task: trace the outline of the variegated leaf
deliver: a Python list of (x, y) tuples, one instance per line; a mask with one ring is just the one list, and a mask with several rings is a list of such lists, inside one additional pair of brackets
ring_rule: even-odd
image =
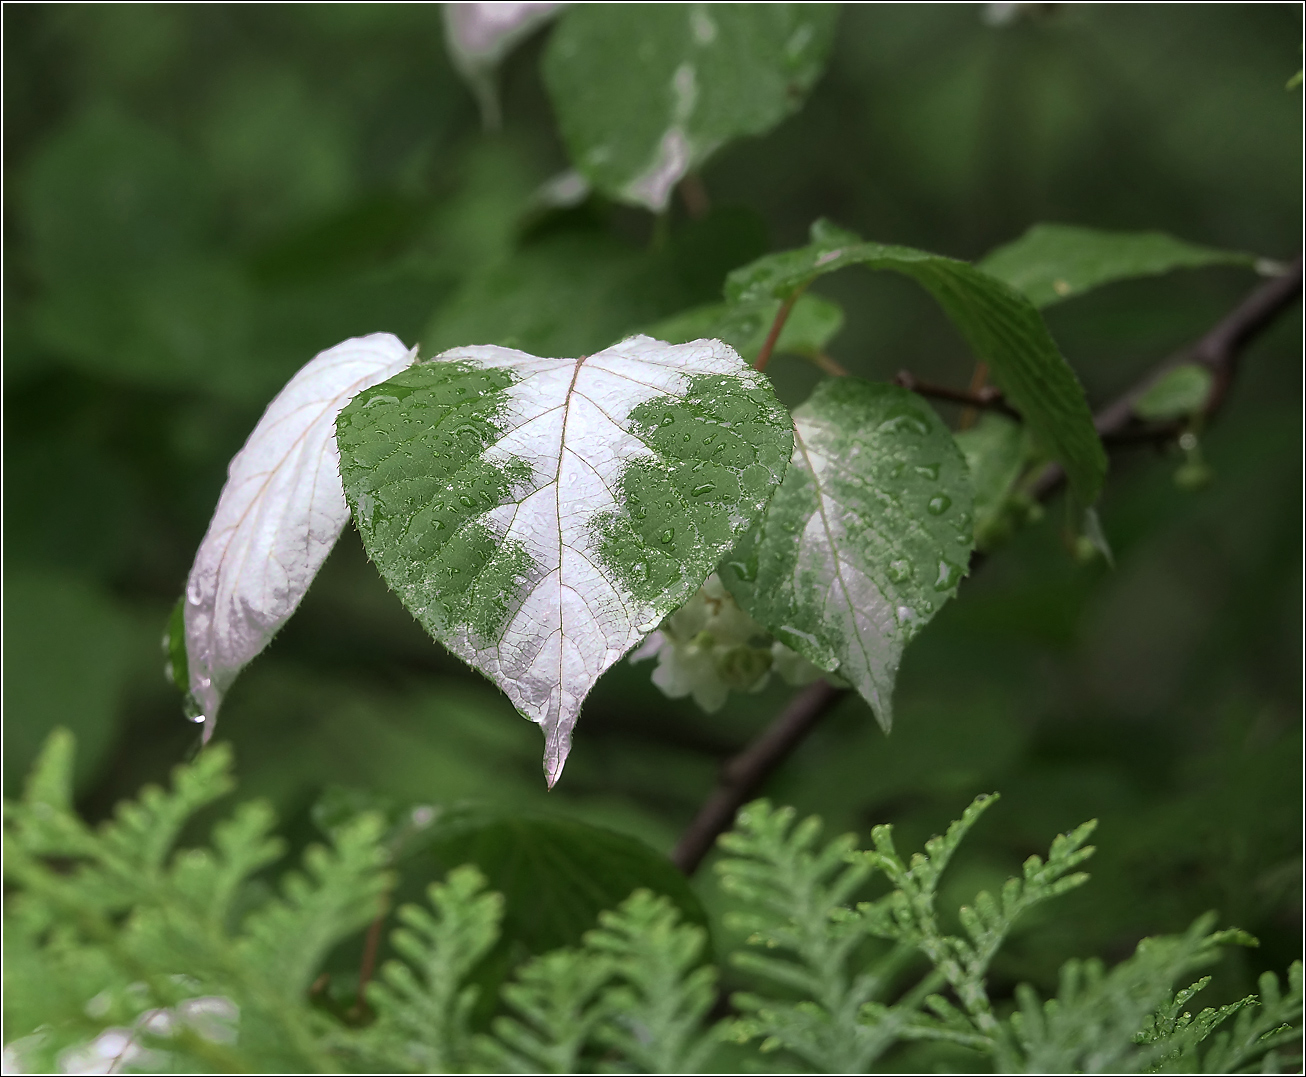
[(638, 335), (587, 358), (554, 360), (492, 345), (452, 349), (360, 394), (339, 416), (338, 433), (345, 489), (369, 554), (402, 601), (434, 637), (497, 683), (520, 711), (546, 731), (545, 772), (551, 785), (562, 771), (580, 705), (599, 676), (695, 592), (723, 555), (760, 514), (783, 475), (792, 445), (791, 422), (764, 377), (749, 369), (729, 346), (709, 339), (675, 346)]
[(953, 593), (966, 571), (972, 547), (972, 489), (965, 462), (951, 434), (927, 404), (904, 389), (848, 377), (826, 380), (794, 414), (795, 434), (793, 457), (784, 480), (764, 516), (722, 566), (722, 578), (743, 609), (779, 639), (825, 671), (837, 671), (863, 695), (886, 731), (892, 722), (892, 690), (903, 648)]
[(241, 669), (262, 650), (296, 608), (349, 518), (339, 473), (339, 459), (334, 436), (336, 415), (355, 393), (408, 367), (416, 355), (390, 333), (351, 339), (319, 354), (296, 374), (270, 404), (244, 446), (232, 460), (211, 522), (188, 577), (184, 618), (192, 717), (205, 723), (205, 739), (210, 736), (224, 694)]

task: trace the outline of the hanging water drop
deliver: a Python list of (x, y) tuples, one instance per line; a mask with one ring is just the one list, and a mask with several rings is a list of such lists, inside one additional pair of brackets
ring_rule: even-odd
[(938, 575), (933, 587), (937, 591), (947, 591), (955, 586), (963, 574), (963, 569), (958, 565), (946, 560), (941, 560), (938, 565)]

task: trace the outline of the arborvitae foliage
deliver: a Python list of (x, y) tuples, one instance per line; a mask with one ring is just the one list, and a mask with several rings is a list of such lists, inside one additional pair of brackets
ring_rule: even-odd
[[(428, 888), (426, 905), (399, 908), (395, 952), (348, 1021), (313, 1001), (312, 985), (330, 948), (377, 917), (393, 884), (381, 817), (366, 814), (335, 831), (331, 848), (312, 847), (272, 891), (257, 876), (283, 852), (266, 806), (247, 803), (214, 827), (209, 847), (174, 848), (189, 818), (232, 788), (227, 750), (213, 747), (176, 771), (170, 791), (150, 787), (96, 830), (71, 811), (72, 737), (58, 732), (47, 744), (20, 803), (6, 803), (5, 1041), (7, 1069), (14, 1072), (467, 1072), (692, 1072), (759, 1066), (725, 1041), (787, 1051), (794, 1064), (822, 1072), (864, 1072), (896, 1045), (931, 1039), (971, 1049), (976, 1065), (1017, 1072), (1279, 1072), (1300, 1060), (1302, 968), (1294, 964), (1285, 990), (1271, 973), (1261, 977), (1259, 994), (1195, 1014), (1185, 1008), (1210, 977), (1175, 992), (1189, 971), (1215, 961), (1224, 945), (1254, 942), (1238, 931), (1211, 932), (1213, 917), (1202, 918), (1184, 935), (1143, 940), (1133, 957), (1109, 969), (1097, 960), (1068, 962), (1056, 997), (1044, 1002), (1028, 985), (1017, 988), (1015, 1006), (989, 998), (986, 971), (1017, 919), (1029, 908), (1083, 883), (1091, 823), (1054, 840), (1047, 862), (1032, 856), (996, 898), (983, 892), (957, 913), (965, 936), (946, 933), (935, 908), (940, 877), (959, 844), (993, 798), (979, 798), (949, 830), (906, 861), (896, 852), (888, 826), (874, 829), (871, 850), (858, 851), (851, 835), (820, 843), (820, 823), (759, 801), (742, 811), (719, 868), (724, 888), (736, 903), (727, 926), (747, 929), (747, 943), (729, 959), (757, 985), (729, 999), (737, 1014), (712, 1023), (718, 973), (706, 962), (708, 935), (665, 898), (639, 889), (573, 946), (527, 959), (499, 990), (498, 1009), (485, 1028), (477, 1027), (478, 965), (499, 939), (503, 902), (475, 868), (459, 868)], [(892, 889), (875, 901), (853, 902), (878, 872)]]

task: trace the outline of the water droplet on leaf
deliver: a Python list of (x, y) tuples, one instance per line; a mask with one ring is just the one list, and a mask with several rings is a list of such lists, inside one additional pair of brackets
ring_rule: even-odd
[(961, 567), (947, 560), (941, 560), (938, 565), (938, 575), (934, 585), (935, 591), (946, 591), (955, 586), (964, 572)]
[(701, 497), (711, 492), (714, 488), (714, 484), (710, 483), (706, 483), (695, 487), (692, 491), (692, 495), (696, 497)]
[(660, 541), (664, 544), (670, 543), (674, 537), (674, 528), (668, 528), (661, 533), (660, 537)]
[(951, 499), (946, 495), (938, 495), (930, 500), (927, 505), (928, 512), (932, 515), (938, 516), (945, 512), (951, 505)]
[(899, 583), (909, 579), (912, 575), (912, 569), (910, 563), (905, 560), (897, 560), (890, 563), (888, 571), (891, 580)]

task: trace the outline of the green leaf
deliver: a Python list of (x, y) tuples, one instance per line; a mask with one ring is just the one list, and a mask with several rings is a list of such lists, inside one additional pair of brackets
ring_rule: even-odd
[(1213, 378), (1208, 368), (1194, 364), (1182, 364), (1170, 370), (1148, 388), (1133, 404), (1133, 410), (1138, 417), (1147, 420), (1163, 420), (1184, 418), (1199, 412), (1205, 405), (1210, 394)]
[(930, 292), (982, 360), (989, 365), (1011, 404), (1020, 411), (1031, 430), (1064, 465), (1076, 495), (1086, 504), (1094, 501), (1106, 472), (1106, 458), (1081, 387), (1072, 369), (1060, 354), (1040, 316), (1025, 297), (993, 277), (964, 262), (905, 247), (865, 242), (854, 234), (822, 220), (812, 225), (812, 242), (805, 247), (769, 255), (731, 273), (726, 282), (726, 299), (737, 304), (789, 298), (820, 276), (853, 265), (892, 270), (913, 278)]
[(722, 570), (723, 580), (745, 610), (780, 640), (826, 671), (836, 671), (858, 689), (886, 730), (892, 722), (891, 692), (903, 649), (954, 592), (966, 571), (972, 545), (973, 494), (965, 463), (949, 432), (929, 406), (905, 389), (848, 378), (825, 380), (794, 414), (795, 440), (791, 465), (765, 516), (734, 549)]
[(575, 359), (545, 359), (500, 347), (456, 348), (357, 395), (337, 423), (344, 488), (369, 554), (389, 584), (431, 635), (496, 682), (523, 714), (545, 728), (545, 775), (551, 785), (562, 772), (580, 705), (597, 678), (686, 600), (762, 511), (783, 474), (792, 446), (792, 425), (767, 381), (719, 341), (674, 345), (635, 336), (600, 353)]
[(1210, 248), (1180, 240), (1161, 232), (1113, 232), (1060, 224), (1036, 224), (1017, 240), (993, 250), (977, 266), (1026, 295), (1039, 309), (1084, 293), (1099, 286), (1126, 279), (1164, 274), (1176, 269), (1221, 265), (1254, 267), (1258, 259), (1253, 254)]
[(594, 927), (600, 911), (614, 908), (640, 887), (671, 898), (688, 922), (706, 925), (705, 910), (681, 873), (664, 856), (637, 839), (615, 831), (574, 820), (535, 814), (510, 814), (487, 808), (470, 807), (445, 815), (432, 828), (428, 841), (401, 862), (404, 879), (430, 879), (462, 864), (475, 864), (487, 879), (489, 887), (505, 896), (504, 934), (535, 954), (579, 943), (585, 932)]
[(977, 548), (989, 549), (1012, 531), (1011, 495), (1012, 489), (1024, 469), (1027, 457), (1025, 432), (1021, 424), (995, 412), (985, 412), (974, 426), (954, 433), (954, 439), (964, 455), (974, 491), (974, 529)]
[(820, 75), (834, 35), (838, 7), (826, 4), (709, 5), (613, 5), (576, 5), (562, 17), (547, 46), (543, 64), (544, 76), (572, 162), (597, 188), (615, 198), (660, 212), (666, 208), (673, 186), (729, 139), (764, 133), (797, 109)]
[[(650, 335), (673, 343), (705, 338), (720, 339), (731, 345), (749, 362), (756, 358), (768, 334), (781, 305), (777, 299), (745, 304), (717, 303), (697, 307), (662, 320), (644, 330)], [(835, 302), (805, 293), (793, 305), (774, 348), (774, 352), (810, 356), (821, 352), (842, 327), (844, 319), (842, 308)]]

